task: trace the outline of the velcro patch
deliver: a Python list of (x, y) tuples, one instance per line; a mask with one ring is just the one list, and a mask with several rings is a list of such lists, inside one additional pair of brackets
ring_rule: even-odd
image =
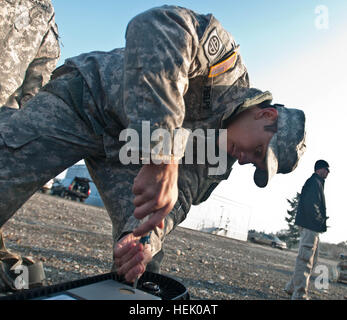
[(210, 70), (208, 77), (210, 78), (215, 77), (225, 72), (234, 66), (237, 60), (237, 52), (234, 52), (232, 55), (225, 60), (211, 67)]
[(217, 32), (216, 28), (214, 28), (211, 33), (210, 33), (208, 38), (204, 44), (204, 51), (206, 56), (211, 64), (216, 61), (217, 61), (220, 56), (224, 53), (225, 49), (225, 47)]

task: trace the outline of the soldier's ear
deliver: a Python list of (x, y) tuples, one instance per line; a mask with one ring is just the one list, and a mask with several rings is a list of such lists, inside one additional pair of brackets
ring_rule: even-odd
[(269, 108), (260, 109), (255, 112), (255, 120), (259, 120), (259, 119), (263, 118), (267, 120), (274, 121), (278, 118), (278, 113), (277, 109), (269, 107)]

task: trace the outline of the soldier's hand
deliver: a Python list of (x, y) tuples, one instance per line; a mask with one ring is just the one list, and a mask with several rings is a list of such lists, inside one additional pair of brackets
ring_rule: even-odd
[(115, 246), (114, 251), (114, 262), (117, 268), (117, 273), (124, 276), (127, 282), (134, 282), (136, 278), (141, 276), (144, 272), (148, 263), (150, 262), (152, 258), (150, 246), (148, 243), (144, 245), (138, 242), (141, 237), (136, 237), (131, 233), (119, 240)]
[(137, 219), (141, 219), (151, 214), (150, 218), (136, 229), (133, 232), (135, 236), (139, 236), (144, 235), (155, 228), (157, 226), (163, 228), (164, 220), (166, 216), (170, 213), (176, 202), (178, 197), (178, 188), (177, 184), (178, 176), (178, 163), (172, 163), (170, 164), (149, 164), (142, 167), (134, 181), (133, 190), (132, 190), (135, 196), (134, 201), (135, 208), (134, 215)]

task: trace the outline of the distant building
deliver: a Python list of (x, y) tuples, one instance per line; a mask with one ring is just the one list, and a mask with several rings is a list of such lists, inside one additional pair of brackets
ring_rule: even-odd
[[(186, 220), (181, 223), (180, 226), (191, 229), (219, 235), (244, 241), (247, 241), (249, 222), (251, 214), (250, 207), (245, 205), (217, 195), (212, 195), (209, 199), (198, 206), (192, 206), (192, 207), (187, 216)], [(80, 162), (66, 170), (66, 174), (64, 179), (72, 180), (75, 176), (82, 177), (91, 179), (88, 170), (85, 165), (80, 163)], [(103, 207), (104, 206), (94, 182), (90, 182), (91, 192), (90, 196), (86, 199), (85, 203), (91, 205)]]

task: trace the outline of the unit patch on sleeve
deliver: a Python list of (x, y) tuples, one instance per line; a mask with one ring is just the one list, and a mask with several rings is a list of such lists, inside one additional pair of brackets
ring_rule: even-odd
[(215, 77), (225, 72), (234, 66), (237, 60), (237, 52), (234, 52), (232, 55), (223, 61), (211, 67), (210, 70), (208, 77), (210, 78)]
[(223, 43), (218, 35), (216, 28), (214, 28), (209, 35), (208, 39), (205, 42), (203, 48), (204, 46), (204, 52), (206, 56), (211, 64), (219, 57), (224, 53), (225, 49), (225, 47)]

